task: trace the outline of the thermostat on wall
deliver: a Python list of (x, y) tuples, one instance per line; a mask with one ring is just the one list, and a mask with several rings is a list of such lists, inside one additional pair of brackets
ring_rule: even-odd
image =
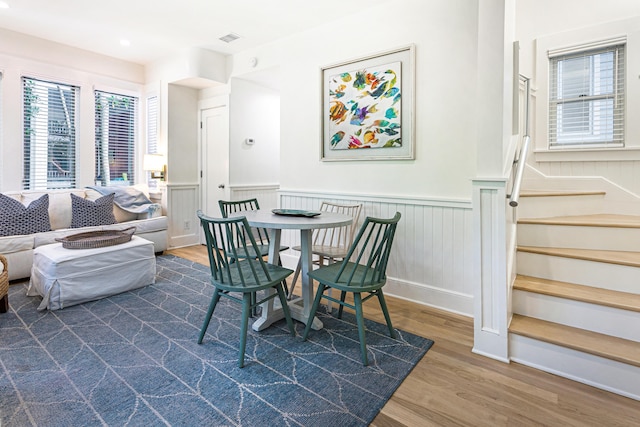
[(254, 145), (255, 143), (255, 139), (251, 138), (247, 138), (245, 141), (246, 144), (249, 145)]

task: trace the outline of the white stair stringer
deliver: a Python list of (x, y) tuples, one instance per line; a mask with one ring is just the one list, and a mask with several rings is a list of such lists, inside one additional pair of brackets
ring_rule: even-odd
[[(633, 215), (640, 215), (640, 197), (609, 180), (599, 176), (548, 176), (528, 164), (521, 187), (527, 191), (562, 191), (566, 190), (573, 191), (602, 191), (606, 193), (594, 206), (601, 206), (603, 210), (595, 212), (589, 206), (579, 214), (600, 213), (606, 212)], [(568, 209), (565, 203), (559, 200), (551, 200), (549, 206), (555, 203), (559, 206), (560, 212), (551, 215), (568, 215), (561, 212), (563, 206)], [(550, 216), (544, 213), (536, 214), (535, 207), (527, 208), (532, 215), (525, 215), (531, 217)], [(526, 217), (520, 211), (518, 216)], [(557, 196), (549, 199), (559, 199)], [(522, 198), (520, 204), (524, 204)]]
[(579, 284), (630, 293), (640, 293), (640, 268), (630, 266), (556, 256), (518, 251), (517, 256), (517, 269), (519, 274), (553, 280)]
[(589, 226), (552, 225), (544, 224), (527, 224), (519, 223), (518, 228), (518, 245), (523, 246), (590, 249), (597, 250), (626, 251), (633, 251), (640, 252), (640, 228), (593, 227)]
[(640, 367), (623, 363), (564, 347), (511, 333), (509, 343), (510, 359), (515, 362), (599, 388), (640, 401)]
[(640, 342), (640, 328), (628, 326), (640, 324), (640, 312), (616, 308), (532, 292), (514, 289), (513, 294), (513, 312), (525, 316), (539, 319), (629, 340)]

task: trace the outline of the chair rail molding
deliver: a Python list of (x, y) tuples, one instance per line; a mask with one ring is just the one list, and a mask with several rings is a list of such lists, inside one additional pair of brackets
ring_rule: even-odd
[(508, 205), (506, 191), (508, 182), (506, 178), (478, 178), (473, 181), (473, 220), (474, 288), (473, 296), (474, 304), (474, 345), (472, 352), (509, 363), (508, 346), (508, 319), (510, 295), (508, 282), (507, 253), (507, 219)]
[[(392, 195), (370, 195), (315, 191), (279, 190), (278, 194), (279, 208), (317, 210), (323, 201), (345, 204), (363, 203), (360, 220), (356, 225), (358, 230), (366, 216), (390, 218), (398, 211), (402, 214), (395, 237), (387, 275), (386, 294), (471, 317), (473, 313), (473, 297), (472, 206), (470, 200), (411, 197)], [(289, 233), (283, 229), (282, 244), (293, 247), (300, 244), (299, 233)], [(280, 254), (283, 264), (294, 269), (298, 260), (296, 252), (291, 250)]]

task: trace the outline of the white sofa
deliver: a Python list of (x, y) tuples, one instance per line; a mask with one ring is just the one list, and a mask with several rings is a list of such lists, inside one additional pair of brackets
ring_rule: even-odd
[[(104, 195), (92, 189), (84, 189), (46, 190), (29, 190), (5, 192), (3, 194), (21, 202), (25, 207), (45, 194), (49, 194), (49, 205), (48, 209), (51, 231), (25, 235), (0, 236), (0, 254), (5, 256), (8, 262), (9, 280), (25, 278), (30, 276), (33, 259), (33, 251), (36, 247), (49, 244), (57, 243), (55, 239), (83, 232), (99, 230), (122, 230), (133, 226), (136, 227), (135, 235), (153, 242), (155, 253), (161, 253), (167, 249), (167, 232), (168, 224), (167, 217), (161, 214), (159, 205), (155, 205), (153, 209), (143, 214), (129, 212), (122, 209), (114, 203), (114, 215), (117, 223), (113, 224), (88, 227), (70, 228), (72, 217), (72, 209), (71, 194), (90, 200), (96, 200)], [(148, 191), (144, 191), (145, 187), (135, 186), (148, 196)]]

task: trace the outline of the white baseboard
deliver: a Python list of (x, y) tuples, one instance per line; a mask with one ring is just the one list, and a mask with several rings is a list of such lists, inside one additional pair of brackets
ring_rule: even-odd
[[(385, 295), (391, 296), (434, 308), (468, 317), (473, 317), (473, 296), (446, 290), (423, 284), (419, 284), (388, 277), (384, 290)], [(298, 260), (298, 256), (282, 252), (280, 256), (283, 266), (295, 270)]]

